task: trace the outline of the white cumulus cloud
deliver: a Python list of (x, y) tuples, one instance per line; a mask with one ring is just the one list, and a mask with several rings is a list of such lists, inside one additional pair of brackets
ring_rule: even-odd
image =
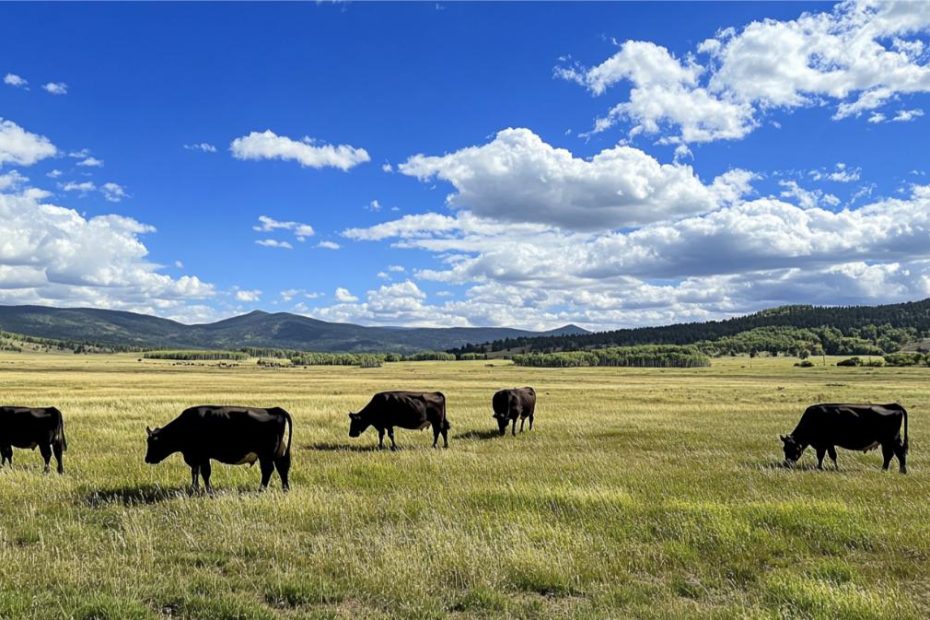
[(212, 153), (216, 153), (217, 149), (214, 145), (204, 142), (199, 143), (189, 144), (182, 145), (185, 150), (195, 150), (203, 152)]
[(48, 138), (27, 131), (12, 121), (0, 118), (0, 167), (6, 164), (12, 164), (22, 166), (29, 166), (41, 160), (57, 154), (57, 149)]
[(366, 149), (343, 145), (316, 144), (312, 139), (307, 137), (299, 141), (284, 136), (280, 136), (269, 130), (262, 132), (252, 132), (246, 136), (240, 137), (232, 141), (230, 149), (235, 158), (245, 160), (276, 159), (297, 161), (301, 166), (313, 168), (333, 167), (346, 171), (359, 164), (371, 161)]
[(97, 159), (93, 157), (88, 157), (77, 163), (77, 166), (88, 167), (102, 167), (105, 163), (101, 160)]
[(147, 260), (148, 251), (142, 240), (143, 235), (155, 233), (154, 228), (131, 218), (111, 214), (87, 218), (72, 210), (47, 202), (48, 193), (24, 186), (25, 178), (19, 177), (12, 182), (4, 182), (0, 188), (0, 303), (15, 304), (77, 305), (154, 312), (164, 315), (181, 315), (191, 308), (194, 301), (211, 297), (214, 293), (213, 287), (194, 276), (171, 277), (160, 272), (162, 267)]
[(128, 197), (128, 195), (122, 186), (113, 182), (107, 182), (100, 186), (100, 190), (106, 200), (110, 202), (119, 202)]
[[(830, 12), (804, 13), (794, 20), (758, 20), (739, 29), (727, 28), (702, 43), (684, 58), (677, 58), (665, 48), (649, 41), (624, 41), (611, 57), (592, 67), (577, 65), (556, 67), (556, 75), (583, 84), (593, 95), (604, 95), (615, 83), (629, 83), (629, 97), (610, 108), (606, 115), (595, 121), (594, 132), (602, 131), (622, 121), (628, 121), (630, 135), (663, 133), (661, 141), (692, 143), (741, 138), (758, 127), (760, 118), (772, 110), (833, 105), (836, 120), (872, 111), (903, 95), (930, 92), (930, 77), (926, 40), (930, 25), (930, 4), (923, 2), (883, 2), (849, 0), (836, 5)], [(887, 115), (877, 112), (868, 117), (870, 122), (880, 123)]]
[(28, 81), (16, 74), (11, 73), (7, 73), (4, 77), (3, 83), (7, 85), (19, 88), (28, 88)]
[(68, 93), (68, 87), (66, 83), (60, 82), (48, 82), (41, 87), (49, 93), (55, 95), (64, 95)]
[(334, 297), (338, 302), (345, 303), (352, 303), (358, 301), (358, 298), (350, 293), (347, 289), (342, 287), (339, 287), (335, 290)]
[(265, 215), (261, 215), (258, 219), (260, 224), (253, 226), (253, 230), (260, 232), (272, 232), (280, 230), (292, 232), (297, 239), (302, 242), (307, 238), (312, 236), (316, 233), (311, 225), (293, 221), (280, 221)]
[(289, 242), (272, 239), (261, 239), (255, 241), (256, 244), (265, 247), (277, 248), (282, 249), (293, 249), (293, 246)]
[(435, 178), (450, 182), (457, 191), (447, 198), (453, 208), (465, 208), (477, 215), (515, 222), (535, 222), (555, 225), (569, 229), (597, 229), (636, 225), (715, 209), (736, 193), (748, 189), (746, 172), (720, 177), (718, 184), (704, 185), (690, 166), (679, 163), (663, 164), (641, 150), (626, 146), (609, 147), (589, 159), (576, 158), (570, 151), (549, 145), (530, 130), (521, 128), (501, 130), (489, 144), (465, 148), (442, 156), (415, 155), (399, 166), (399, 172), (425, 181)]

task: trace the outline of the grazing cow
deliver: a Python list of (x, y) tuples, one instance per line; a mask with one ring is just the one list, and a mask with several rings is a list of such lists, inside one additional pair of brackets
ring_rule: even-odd
[[(786, 464), (790, 465), (798, 461), (808, 444), (817, 451), (818, 468), (822, 469), (824, 456), (827, 452), (837, 468), (836, 446), (851, 450), (867, 452), (881, 445), (884, 460), (883, 469), (887, 470), (893, 455), (897, 457), (901, 473), (906, 473), (906, 455), (908, 451), (907, 412), (900, 404), (882, 405), (820, 404), (808, 407), (792, 434), (781, 436)], [(903, 420), (904, 437), (902, 442), (900, 432)]]
[(535, 390), (531, 387), (503, 389), (495, 393), (492, 400), (493, 416), (498, 422), (500, 434), (505, 435), (508, 424), (512, 421), (512, 435), (516, 436), (516, 429), (517, 419), (520, 418), (520, 431), (523, 432), (524, 424), (527, 418), (529, 419), (529, 430), (533, 429), (536, 395)]
[(186, 464), (191, 467), (193, 491), (199, 491), (199, 476), (203, 477), (206, 492), (212, 492), (210, 459), (229, 464), (254, 464), (258, 459), (261, 471), (261, 490), (266, 489), (273, 472), (276, 468), (286, 492), (289, 488), (288, 475), (291, 462), (290, 450), (293, 425), (290, 413), (279, 407), (266, 408), (227, 406), (198, 406), (186, 409), (174, 420), (162, 428), (148, 429), (146, 463), (157, 464), (175, 452), (181, 452)]
[(420, 430), (432, 425), (434, 438), (433, 447), (437, 446), (439, 434), (443, 437), (444, 447), (448, 447), (448, 432), (450, 425), (446, 417), (445, 398), (441, 392), (429, 392), (425, 393), (398, 391), (376, 393), (369, 403), (359, 413), (349, 413), (350, 421), (349, 437), (356, 438), (370, 426), (374, 426), (379, 432), (379, 448), (383, 448), (384, 435), (386, 430), (391, 442), (391, 449), (395, 451), (394, 427)]
[(57, 462), (57, 472), (63, 475), (63, 453), (67, 448), (63, 425), (63, 418), (61, 413), (56, 407), (35, 408), (8, 406), (2, 406), (0, 412), (0, 468), (7, 462), (12, 466), (13, 447), (29, 449), (34, 449), (38, 446), (45, 462), (44, 473), (50, 472), (50, 460), (53, 453)]

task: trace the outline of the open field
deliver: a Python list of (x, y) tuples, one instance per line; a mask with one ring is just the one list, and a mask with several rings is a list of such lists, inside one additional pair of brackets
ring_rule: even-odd
[[(0, 354), (0, 400), (10, 404), (57, 405), (66, 415), (66, 476), (42, 476), (39, 453), (15, 451), (16, 469), (0, 471), (0, 618), (74, 618), (537, 617), (826, 617), (930, 617), (930, 462), (922, 440), (930, 431), (930, 368), (793, 368), (789, 359), (716, 360), (710, 369), (520, 369), (501, 362), (431, 362), (390, 364), (374, 369), (331, 367), (261, 369), (253, 365), (223, 369), (210, 362), (187, 366), (127, 356)], [(275, 477), (270, 492), (258, 495), (259, 468), (214, 466), (215, 497), (188, 497), (189, 470), (177, 455), (157, 467), (144, 465), (145, 425), (165, 424), (186, 406), (212, 403), (281, 405), (295, 416), (293, 491), (284, 496)], [(901, 401), (910, 411), (910, 475), (880, 472), (880, 454), (839, 453), (841, 472), (815, 471), (810, 450), (797, 470), (782, 469), (778, 433), (791, 431), (806, 405), (819, 401)], [(373, 451), (378, 435), (371, 429), (358, 440), (349, 440), (347, 411), (360, 409), (375, 390), (438, 389), (447, 395), (451, 449), (432, 451), (430, 432), (397, 431), (398, 453)], [(538, 389), (537, 430), (515, 438), (492, 435), (490, 396), (499, 387), (528, 384)]]

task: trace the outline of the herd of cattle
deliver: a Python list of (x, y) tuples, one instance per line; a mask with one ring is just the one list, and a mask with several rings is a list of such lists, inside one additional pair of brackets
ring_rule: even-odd
[[(226, 464), (260, 463), (262, 489), (266, 488), (274, 471), (278, 471), (284, 491), (289, 488), (288, 476), (291, 464), (291, 445), (293, 421), (289, 413), (280, 407), (197, 406), (186, 409), (175, 419), (162, 428), (148, 429), (146, 463), (157, 464), (178, 451), (191, 470), (193, 490), (198, 491), (201, 476), (206, 490), (210, 493), (211, 459)], [(893, 456), (898, 459), (900, 472), (905, 473), (908, 448), (907, 411), (900, 405), (817, 404), (807, 408), (796, 427), (790, 434), (781, 436), (786, 464), (791, 465), (798, 461), (808, 445), (816, 450), (819, 469), (826, 454), (837, 464), (836, 447), (865, 452), (881, 446), (884, 460), (883, 469), (887, 470)], [(349, 437), (357, 437), (371, 426), (379, 432), (379, 448), (384, 448), (384, 435), (388, 434), (392, 450), (396, 449), (394, 427), (418, 430), (432, 427), (434, 448), (442, 435), (444, 447), (448, 447), (448, 432), (451, 426), (447, 418), (445, 396), (439, 392), (390, 391), (377, 393), (361, 411), (350, 414)], [(56, 407), (36, 408), (7, 406), (0, 408), (0, 466), (12, 461), (12, 448), (40, 449), (48, 473), (52, 455), (56, 458), (58, 474), (63, 473), (63, 453), (67, 448), (62, 414)], [(493, 415), (502, 436), (510, 425), (513, 436), (519, 419), (521, 433), (527, 420), (532, 431), (535, 413), (536, 393), (532, 387), (499, 390), (492, 398)]]

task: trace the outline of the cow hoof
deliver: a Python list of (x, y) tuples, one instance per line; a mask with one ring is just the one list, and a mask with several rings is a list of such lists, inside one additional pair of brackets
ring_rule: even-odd
[(907, 474), (907, 470), (906, 467), (903, 467), (898, 471), (902, 474)]

